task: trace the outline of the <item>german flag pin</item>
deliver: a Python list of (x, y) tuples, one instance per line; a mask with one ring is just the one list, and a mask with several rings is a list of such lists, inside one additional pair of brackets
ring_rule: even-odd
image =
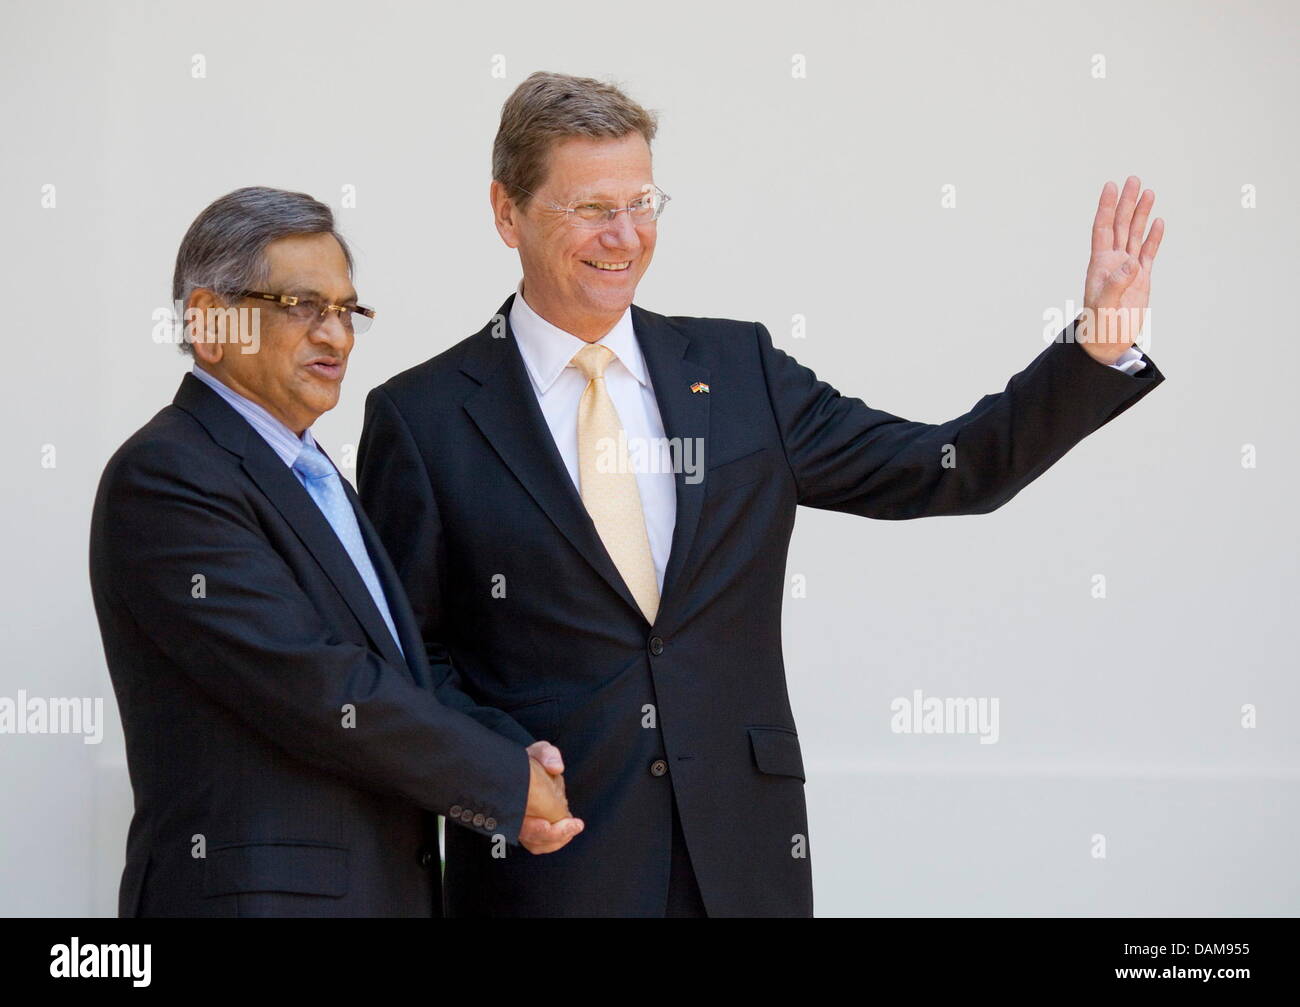
[(690, 386), (691, 392), (695, 394), (708, 394), (710, 391), (710, 386), (706, 383), (697, 381)]

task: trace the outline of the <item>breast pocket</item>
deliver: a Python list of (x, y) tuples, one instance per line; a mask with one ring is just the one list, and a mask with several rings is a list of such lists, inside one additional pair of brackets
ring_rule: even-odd
[(697, 537), (698, 560), (715, 570), (740, 571), (757, 556), (763, 537), (761, 530), (756, 530), (755, 523), (763, 518), (753, 508), (754, 496), (760, 492), (762, 481), (770, 477), (772, 470), (770, 449), (764, 447), (710, 469), (706, 474), (700, 526), (701, 532)]
[(705, 494), (711, 498), (726, 491), (758, 481), (770, 471), (769, 449), (764, 447), (708, 470), (705, 477)]
[(209, 847), (205, 863), (204, 896), (213, 896), (260, 892), (273, 892), (340, 897), (348, 892), (348, 847), (330, 844), (293, 840), (223, 844)]

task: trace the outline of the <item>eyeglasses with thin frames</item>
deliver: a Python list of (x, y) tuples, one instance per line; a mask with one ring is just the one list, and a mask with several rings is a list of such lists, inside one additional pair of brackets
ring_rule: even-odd
[[(635, 225), (657, 221), (672, 198), (655, 184), (649, 183), (643, 189), (641, 195), (622, 206), (594, 199), (578, 199), (566, 205), (550, 201), (545, 201), (552, 210), (565, 213), (571, 225), (582, 228), (598, 229), (606, 226), (616, 218), (617, 214), (625, 212)], [(536, 194), (520, 186), (515, 187), (539, 199)]]
[(329, 313), (333, 312), (337, 314), (345, 331), (360, 334), (366, 332), (370, 327), (376, 314), (375, 310), (362, 305), (335, 305), (309, 298), (250, 290), (241, 290), (237, 296), (272, 302), (282, 309), (288, 318), (299, 324), (315, 326), (321, 324)]

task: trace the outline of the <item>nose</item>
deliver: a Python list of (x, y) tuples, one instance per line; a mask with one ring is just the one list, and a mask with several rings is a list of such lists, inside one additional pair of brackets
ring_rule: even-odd
[(601, 234), (601, 242), (604, 247), (615, 249), (624, 249), (637, 246), (639, 238), (633, 222), (627, 212), (620, 212), (606, 225)]
[(326, 317), (316, 326), (311, 337), (316, 341), (323, 342), (336, 352), (341, 352), (347, 349), (353, 338), (352, 334), (346, 328), (339, 313), (332, 311), (326, 313)]

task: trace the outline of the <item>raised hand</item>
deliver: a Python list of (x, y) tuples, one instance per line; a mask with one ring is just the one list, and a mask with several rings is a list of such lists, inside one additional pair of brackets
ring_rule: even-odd
[(1146, 189), (1139, 201), (1140, 178), (1130, 175), (1120, 194), (1114, 183), (1108, 181), (1103, 188), (1092, 229), (1091, 254), (1085, 280), (1084, 311), (1076, 332), (1076, 339), (1093, 358), (1105, 364), (1114, 363), (1139, 336), (1149, 302), (1151, 270), (1165, 230), (1164, 220), (1156, 217), (1147, 233), (1147, 221), (1155, 200), (1155, 192)]
[(558, 748), (545, 741), (538, 741), (528, 747), (531, 776), (526, 811), (519, 838), (522, 845), (535, 855), (554, 852), (564, 846), (586, 826), (581, 820), (570, 816), (562, 773), (564, 765)]

